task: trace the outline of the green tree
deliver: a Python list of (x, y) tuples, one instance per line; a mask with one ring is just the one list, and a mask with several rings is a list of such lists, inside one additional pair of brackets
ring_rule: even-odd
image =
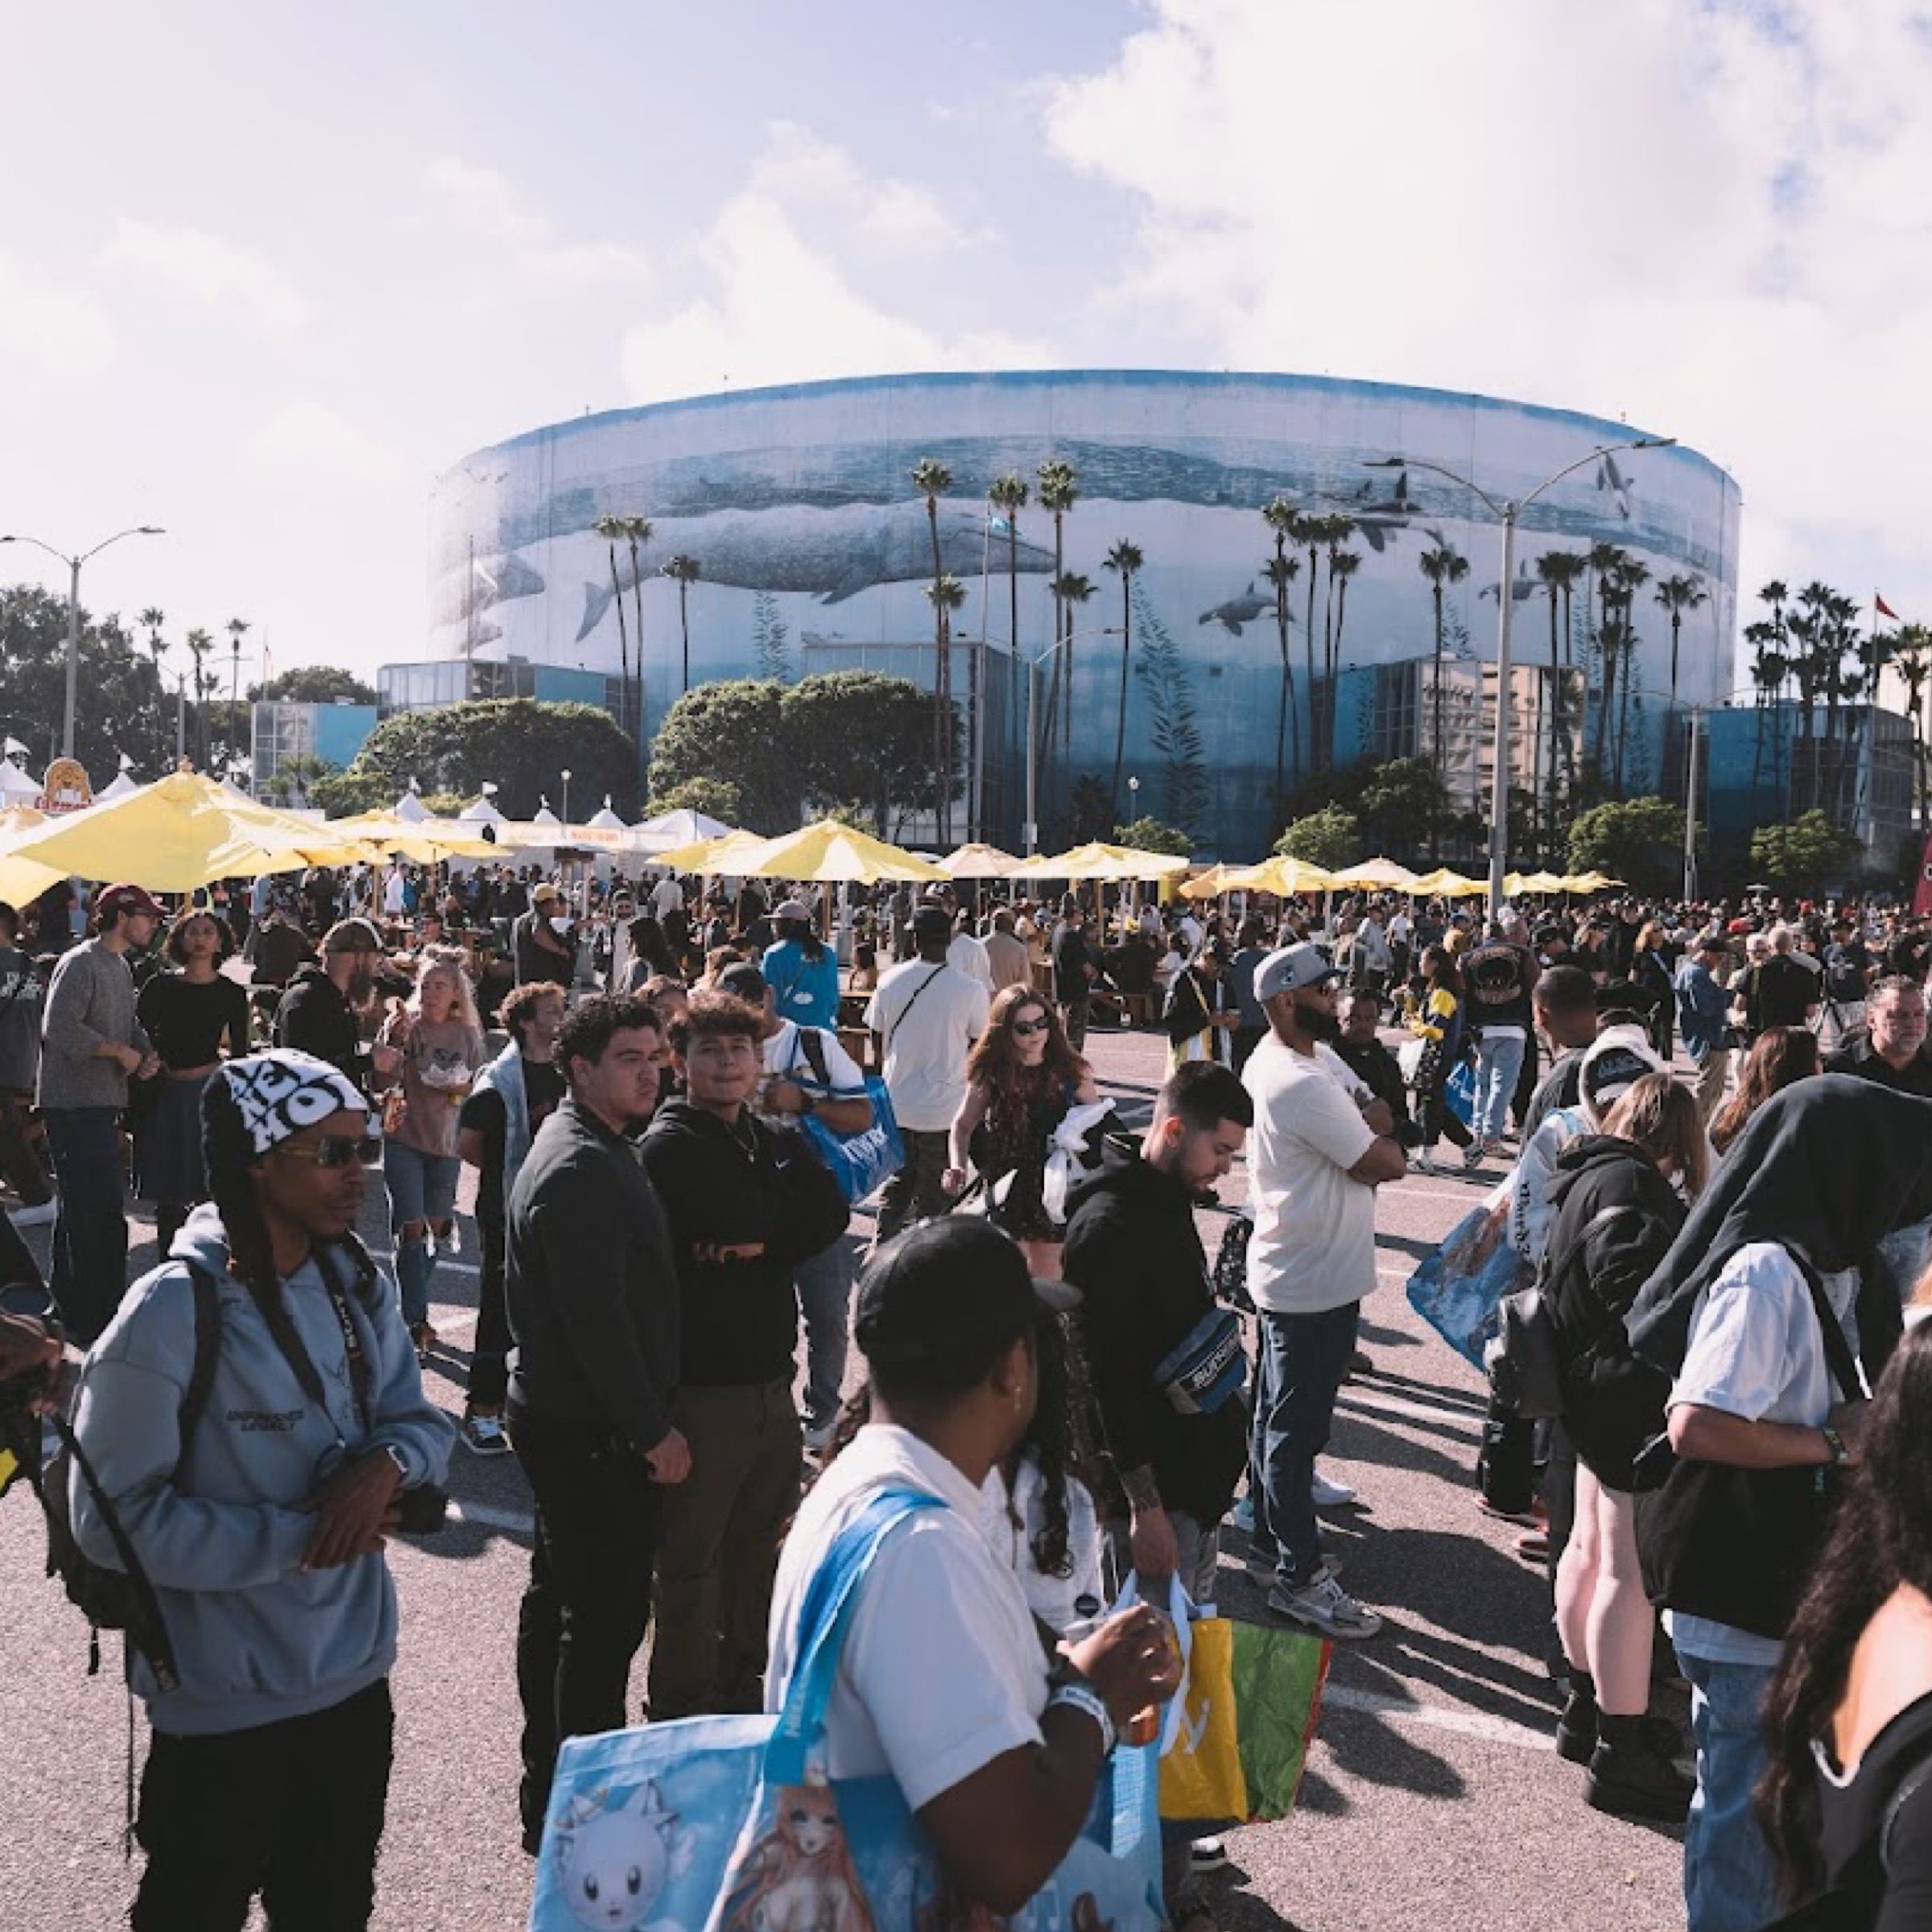
[(791, 668), (788, 650), (788, 634), (776, 596), (766, 590), (754, 593), (753, 635), (759, 678), (790, 683)]
[(627, 819), (635, 816), (638, 796), (636, 747), (609, 712), (601, 707), (514, 699), (481, 700), (394, 714), (378, 724), (346, 772), (320, 781), (312, 788), (315, 801), (332, 814), (386, 807), (417, 779), (423, 793), (450, 793), (472, 799), (489, 781), (500, 786), (495, 803), (510, 819), (528, 819), (568, 766), (580, 798), (610, 794), (614, 808)]
[(1856, 836), (1839, 828), (1824, 811), (1813, 807), (1790, 824), (1761, 826), (1753, 832), (1750, 843), (1751, 861), (1757, 875), (1768, 884), (1794, 891), (1819, 892), (1843, 881), (1853, 869), (1861, 848)]
[(1653, 594), (1655, 602), (1668, 613), (1671, 628), (1671, 642), (1668, 707), (1674, 716), (1676, 708), (1679, 672), (1679, 649), (1682, 623), (1685, 613), (1699, 608), (1708, 600), (1700, 577), (1674, 573), (1661, 581)]
[(688, 597), (690, 588), (701, 576), (701, 564), (695, 557), (681, 554), (672, 556), (661, 568), (661, 574), (675, 582), (678, 587), (682, 638), (681, 694), (690, 691), (690, 637), (688, 617)]
[(1662, 890), (1680, 879), (1685, 828), (1683, 808), (1654, 796), (1604, 803), (1579, 815), (1571, 823), (1569, 840), (1570, 865), (1572, 871), (1600, 870), (1644, 890)]
[[(930, 701), (913, 681), (876, 672), (850, 671), (811, 676), (786, 689), (780, 711), (784, 735), (795, 750), (800, 791), (815, 813), (838, 804), (863, 807), (869, 830), (882, 840), (893, 836), (909, 815), (932, 810), (937, 803), (936, 768), (931, 757)], [(956, 758), (962, 727), (956, 709), (952, 722)]]
[(617, 607), (620, 633), (620, 681), (621, 704), (628, 688), (630, 665), (627, 620), (623, 601), (617, 547), (619, 539), (629, 539), (629, 518), (614, 512), (597, 517), (592, 526), (595, 534), (606, 540), (612, 588), (612, 600)]
[(733, 827), (742, 824), (742, 798), (736, 783), (707, 777), (690, 778), (651, 795), (644, 810), (644, 817), (653, 818), (675, 810), (690, 810)]
[(1193, 842), (1188, 832), (1150, 815), (1143, 815), (1128, 824), (1116, 825), (1113, 829), (1113, 842), (1138, 850), (1183, 857), (1191, 854)]
[(741, 803), (734, 821), (769, 836), (797, 827), (803, 787), (797, 748), (782, 721), (782, 705), (788, 687), (765, 679), (727, 679), (703, 683), (679, 698), (660, 726), (651, 745), (649, 792), (654, 800), (694, 780), (705, 778), (733, 786)]
[(1419, 855), (1426, 828), (1438, 824), (1448, 811), (1449, 799), (1446, 786), (1432, 760), (1420, 757), (1385, 761), (1366, 768), (1366, 776), (1352, 805), (1365, 840), (1374, 851), (1402, 858)]
[(1286, 788), (1286, 758), (1290, 733), (1294, 736), (1294, 765), (1298, 772), (1302, 766), (1298, 719), (1295, 708), (1290, 630), (1289, 588), (1299, 572), (1299, 559), (1288, 555), (1289, 543), (1298, 539), (1300, 514), (1288, 499), (1277, 495), (1261, 512), (1274, 543), (1274, 554), (1268, 561), (1266, 573), (1275, 593), (1278, 641), (1282, 673), (1281, 689), (1278, 695), (1275, 753), (1274, 798), (1278, 809)]
[(345, 670), (328, 665), (291, 667), (268, 680), (247, 687), (244, 694), (250, 701), (278, 701), (325, 704), (340, 702), (372, 707), (380, 702), (377, 691)]
[(1343, 806), (1331, 804), (1290, 822), (1277, 838), (1273, 848), (1275, 852), (1298, 858), (1325, 870), (1338, 870), (1355, 863), (1360, 855), (1360, 828), (1355, 815)]
[(1932, 810), (1929, 810), (1926, 741), (1924, 724), (1924, 696), (1932, 663), (1932, 630), (1920, 623), (1902, 625), (1891, 640), (1891, 659), (1906, 690), (1906, 708), (1911, 723), (1918, 814), (1922, 828), (1932, 828)]
[(1103, 567), (1118, 574), (1123, 596), (1120, 684), (1117, 716), (1117, 738), (1110, 793), (1117, 809), (1124, 759), (1132, 632), (1132, 584), (1134, 575), (1144, 567), (1142, 551), (1131, 542), (1122, 539), (1108, 553)]

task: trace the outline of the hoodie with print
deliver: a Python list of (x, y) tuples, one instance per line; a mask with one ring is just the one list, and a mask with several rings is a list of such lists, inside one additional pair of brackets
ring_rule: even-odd
[[(317, 1519), (305, 1506), (342, 1460), (391, 1446), (406, 1467), (405, 1487), (442, 1483), (453, 1440), (453, 1425), (426, 1397), (393, 1283), (380, 1276), (369, 1303), (357, 1295), (346, 1253), (312, 1259), (281, 1285), (286, 1310), (326, 1393), (324, 1410), (312, 1404), (246, 1286), (229, 1272), (225, 1238), (217, 1209), (200, 1207), (176, 1236), (171, 1259), (134, 1286), (85, 1360), (75, 1414), (75, 1430), (159, 1597), (182, 1682), (163, 1694), (138, 1659), (134, 1678), (157, 1731), (207, 1735), (242, 1730), (333, 1707), (388, 1674), (396, 1653), (397, 1592), (384, 1555), (368, 1554), (336, 1567), (304, 1571), (301, 1562)], [(188, 1445), (180, 1440), (180, 1414), (196, 1356), (192, 1261), (217, 1282), (221, 1322), (220, 1354), (207, 1406)], [(114, 1563), (114, 1545), (76, 1469), (69, 1494), (76, 1537), (95, 1562)], [(320, 1269), (332, 1265), (368, 1367), (368, 1426), (357, 1412), (344, 1334)]]

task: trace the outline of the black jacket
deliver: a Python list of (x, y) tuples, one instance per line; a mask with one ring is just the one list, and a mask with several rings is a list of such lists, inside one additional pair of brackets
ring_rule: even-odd
[(1174, 1410), (1154, 1381), (1154, 1368), (1216, 1305), (1190, 1195), (1180, 1181), (1155, 1169), (1135, 1153), (1108, 1142), (1100, 1173), (1073, 1191), (1063, 1256), (1063, 1275), (1084, 1298), (1077, 1317), (1103, 1445), (1117, 1470), (1151, 1466), (1164, 1505), (1209, 1526), (1220, 1521), (1246, 1460), (1248, 1410), (1238, 1393), (1212, 1414), (1183, 1415)]
[[(661, 1105), (642, 1145), (643, 1166), (667, 1210), (682, 1307), (681, 1384), (701, 1387), (739, 1386), (791, 1378), (797, 1340), (797, 1309), (792, 1269), (843, 1236), (850, 1213), (836, 1180), (799, 1136), (778, 1133), (745, 1111), (734, 1127), (683, 1100)], [(762, 1243), (762, 1254), (723, 1261), (700, 1258), (700, 1249)]]
[(294, 975), (278, 1009), (275, 1025), (275, 1042), (278, 1046), (303, 1051), (330, 1063), (359, 1088), (365, 1088), (369, 1071), (365, 1049), (353, 1011), (346, 998), (320, 964), (311, 964), (300, 968)]
[(1932, 1058), (1922, 1046), (1903, 1069), (1894, 1068), (1873, 1050), (1868, 1038), (1862, 1034), (1850, 1043), (1825, 1058), (1823, 1070), (1828, 1073), (1843, 1073), (1919, 1098), (1932, 1098)]
[(1394, 1137), (1404, 1147), (1416, 1145), (1420, 1137), (1410, 1114), (1408, 1091), (1397, 1059), (1380, 1040), (1356, 1041), (1344, 1037), (1332, 1043), (1338, 1057), (1368, 1087), (1374, 1097), (1389, 1106), (1394, 1121)]
[(630, 1143), (568, 1096), (539, 1127), (511, 1192), (506, 1254), (506, 1298), (510, 1329), (517, 1344), (511, 1365), (510, 1410), (580, 1426), (593, 1437), (615, 1438), (640, 1454), (654, 1447), (668, 1433), (679, 1359), (680, 1297), (663, 1209)]
[(1602, 1426), (1616, 1419), (1602, 1414), (1604, 1361), (1624, 1354), (1624, 1319), (1640, 1290), (1670, 1248), (1686, 1216), (1684, 1206), (1649, 1157), (1629, 1141), (1586, 1133), (1573, 1139), (1558, 1154), (1550, 1194), (1557, 1208), (1546, 1246), (1543, 1293), (1560, 1335), (1565, 1369), (1563, 1422), (1585, 1463), (1609, 1487), (1630, 1489), (1629, 1430)]

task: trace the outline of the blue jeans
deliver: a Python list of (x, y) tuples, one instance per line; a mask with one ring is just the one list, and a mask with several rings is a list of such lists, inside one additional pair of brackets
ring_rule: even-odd
[(804, 1320), (807, 1340), (807, 1381), (804, 1406), (807, 1427), (828, 1424), (838, 1412), (848, 1355), (849, 1299), (854, 1276), (852, 1251), (846, 1236), (842, 1235), (829, 1246), (794, 1266), (794, 1282)]
[(1256, 1554), (1274, 1556), (1279, 1584), (1291, 1590), (1311, 1576), (1319, 1555), (1319, 1530), (1311, 1492), (1315, 1459), (1330, 1438), (1335, 1402), (1357, 1340), (1360, 1303), (1352, 1302), (1318, 1314), (1282, 1314), (1262, 1310), (1257, 1316), (1257, 1377), (1250, 1442), (1250, 1481), (1257, 1519), (1251, 1541)]
[(1769, 1666), (1715, 1662), (1679, 1652), (1680, 1666), (1692, 1686), (1692, 1726), (1696, 1752), (1697, 1781), (1684, 1840), (1684, 1884), (1688, 1932), (1754, 1932), (1777, 1913), (1778, 1897), (1772, 1855), (1757, 1821), (1752, 1802), (1753, 1785), (1766, 1765), (1761, 1717), (1773, 1671)]
[(1478, 1037), (1475, 1098), (1471, 1129), (1478, 1141), (1493, 1141), (1500, 1139), (1525, 1060), (1527, 1041), (1525, 1033), (1484, 1033)]
[(127, 1233), (115, 1108), (91, 1107), (43, 1108), (43, 1119), (60, 1193), (52, 1241), (52, 1298), (71, 1339), (83, 1349), (91, 1346), (114, 1317), (126, 1286)]
[[(390, 1224), (396, 1249), (395, 1264), (404, 1323), (411, 1328), (427, 1322), (435, 1257), (427, 1232), (429, 1224), (448, 1223), (453, 1216), (460, 1169), (459, 1158), (425, 1153), (394, 1139), (386, 1139), (383, 1148), (384, 1175), (389, 1199)], [(411, 1224), (423, 1226), (423, 1233), (405, 1239), (401, 1230)]]

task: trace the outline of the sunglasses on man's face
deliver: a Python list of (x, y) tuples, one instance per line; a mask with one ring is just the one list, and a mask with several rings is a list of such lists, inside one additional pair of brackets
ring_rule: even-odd
[(1026, 1037), (1048, 1030), (1050, 1022), (1043, 1017), (1033, 1020), (1020, 1019), (1012, 1022), (1010, 1030), (1017, 1036)]
[(274, 1151), (285, 1157), (310, 1162), (320, 1169), (338, 1170), (357, 1165), (371, 1167), (382, 1162), (383, 1142), (374, 1136), (328, 1136), (312, 1143), (283, 1143)]

